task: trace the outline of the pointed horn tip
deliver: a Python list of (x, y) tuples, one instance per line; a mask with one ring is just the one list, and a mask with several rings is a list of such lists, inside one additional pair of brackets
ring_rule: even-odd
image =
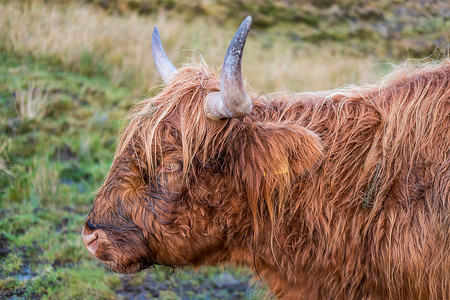
[(251, 16), (247, 16), (241, 24), (240, 27), (244, 27), (243, 26), (247, 27), (247, 30), (249, 30), (252, 24), (252, 18)]
[(155, 36), (159, 36), (159, 30), (157, 26), (154, 26), (152, 34), (153, 38)]
[(158, 27), (156, 25), (153, 30), (151, 46), (152, 54), (157, 70), (160, 75), (165, 83), (168, 83), (173, 76), (173, 75), (177, 70), (173, 65), (166, 55), (163, 47), (159, 33)]
[(245, 91), (244, 83), (242, 78), (241, 65), (242, 56), (246, 40), (251, 26), (252, 18), (251, 16), (247, 16), (241, 23), (229, 45), (222, 67), (220, 86), (220, 96), (212, 98), (211, 99), (208, 110), (213, 118), (243, 118), (251, 112), (252, 108), (252, 102)]
[(252, 23), (252, 18), (251, 16), (247, 16), (241, 23), (235, 34), (236, 37), (236, 35), (238, 36), (242, 35), (247, 36), (248, 32), (249, 33)]

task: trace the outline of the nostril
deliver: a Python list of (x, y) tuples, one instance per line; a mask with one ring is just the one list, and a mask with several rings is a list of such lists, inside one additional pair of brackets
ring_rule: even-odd
[(92, 243), (97, 241), (98, 239), (98, 234), (99, 233), (95, 232), (94, 231), (92, 239), (88, 242), (88, 245), (92, 244)]
[(82, 236), (83, 238), (83, 242), (86, 248), (91, 254), (95, 256), (98, 246), (99, 236), (97, 231), (92, 231), (94, 232), (87, 233), (86, 230), (83, 230)]
[(95, 256), (98, 246), (98, 237), (97, 233), (95, 237), (92, 241), (91, 240), (87, 246), (87, 250), (93, 255)]

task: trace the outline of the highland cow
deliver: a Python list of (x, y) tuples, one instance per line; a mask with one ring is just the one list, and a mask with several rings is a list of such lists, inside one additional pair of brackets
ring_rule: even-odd
[(112, 166), (94, 201), (83, 230), (83, 239), (88, 251), (118, 273), (134, 273), (155, 264), (178, 266), (228, 263), (249, 266), (263, 278), (277, 297), (289, 299), (450, 299), (450, 59), (437, 64), (396, 70), (380, 83), (362, 88), (351, 88), (319, 93), (284, 94), (271, 97), (246, 94), (241, 74), (242, 52), (251, 22), (249, 16), (240, 26), (228, 49), (219, 80), (206, 66), (190, 65), (177, 70), (167, 58), (160, 42), (158, 30), (154, 30), (152, 48), (156, 66), (166, 85), (159, 94), (138, 104), (130, 113), (130, 123), (121, 136)]

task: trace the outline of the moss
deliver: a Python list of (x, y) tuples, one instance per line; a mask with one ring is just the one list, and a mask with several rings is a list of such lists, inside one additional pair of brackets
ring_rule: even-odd
[(18, 272), (22, 266), (22, 258), (16, 253), (10, 253), (3, 261), (2, 259), (1, 266), (2, 268), (5, 273), (9, 274), (13, 272)]
[(58, 268), (50, 272), (46, 272), (44, 276), (41, 277), (39, 285), (35, 284), (33, 287), (33, 292), (37, 294), (45, 294), (43, 299), (86, 299), (90, 298), (103, 299), (115, 299), (117, 298), (113, 290), (118, 287), (120, 282), (118, 278), (112, 274), (106, 274), (103, 270), (86, 263), (80, 265), (69, 269), (67, 268)]
[(7, 277), (5, 278), (0, 278), (0, 297), (3, 298), (13, 298), (23, 296), (24, 292), (24, 288), (26, 285), (26, 283), (17, 279), (18, 278), (11, 277)]

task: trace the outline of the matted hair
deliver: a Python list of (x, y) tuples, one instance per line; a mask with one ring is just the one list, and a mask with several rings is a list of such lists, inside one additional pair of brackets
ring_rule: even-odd
[[(319, 298), (372, 295), (395, 298), (449, 298), (450, 237), (448, 233), (450, 205), (450, 60), (446, 59), (438, 64), (417, 67), (404, 65), (377, 84), (364, 87), (352, 87), (325, 92), (292, 94), (284, 93), (268, 96), (250, 95), (254, 110), (244, 118), (215, 120), (207, 118), (204, 109), (207, 94), (220, 90), (220, 80), (203, 64), (192, 64), (179, 69), (158, 95), (138, 103), (129, 114), (130, 122), (120, 137), (115, 159), (120, 165), (121, 156), (130, 156), (141, 177), (132, 177), (138, 182), (134, 186), (148, 186), (159, 180), (162, 190), (186, 193), (190, 198), (208, 202), (210, 197), (220, 199), (221, 206), (242, 202), (249, 212), (248, 232), (240, 233), (255, 259), (254, 265), (268, 281), (275, 294), (287, 297), (315, 295)], [(174, 163), (179, 180), (172, 181), (159, 178), (161, 168), (171, 171)], [(206, 190), (198, 183), (203, 180), (211, 190)], [(111, 169), (106, 181), (113, 176), (117, 169)], [(296, 294), (288, 294), (291, 287)]]

